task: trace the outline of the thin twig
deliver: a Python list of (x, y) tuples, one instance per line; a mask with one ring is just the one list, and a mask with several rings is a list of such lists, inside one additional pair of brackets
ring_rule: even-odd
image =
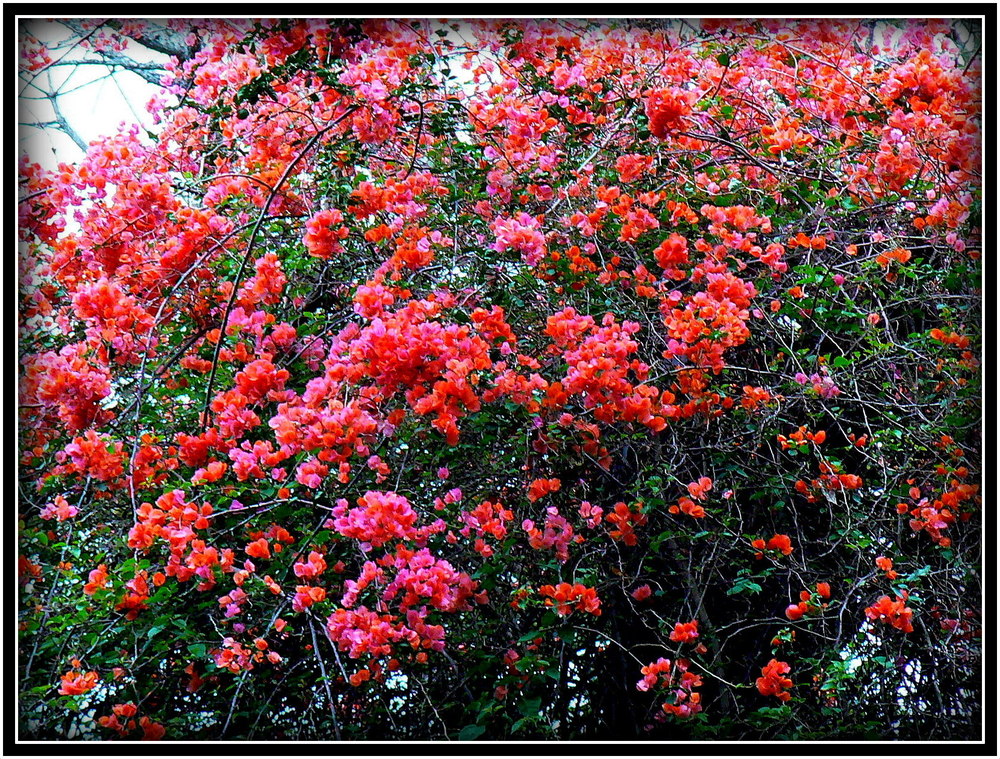
[(331, 717), (333, 723), (336, 740), (338, 741), (342, 740), (339, 724), (336, 716), (335, 703), (330, 687), (329, 681), (324, 663), (320, 654), (313, 621), (310, 616), (308, 620), (313, 646), (314, 654), (321, 673), (322, 680), (328, 699)]
[(227, 326), (249, 260), (254, 248), (257, 235), (270, 208), (271, 204), (284, 184), (300, 161), (306, 155), (325, 133), (332, 129), (357, 110), (361, 106), (352, 106), (343, 114), (311, 137), (305, 146), (288, 165), (282, 175), (269, 194), (253, 226), (248, 244), (235, 279), (223, 316), (206, 389), (202, 425), (203, 430), (207, 427), (213, 387), (221, 351), (225, 339)]

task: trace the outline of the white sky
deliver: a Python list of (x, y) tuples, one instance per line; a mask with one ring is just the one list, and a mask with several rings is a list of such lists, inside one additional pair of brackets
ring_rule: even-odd
[[(82, 139), (88, 143), (95, 138), (116, 132), (122, 123), (129, 125), (137, 123), (146, 128), (153, 128), (152, 120), (145, 108), (147, 101), (160, 90), (136, 74), (118, 69), (114, 71), (103, 65), (64, 66), (60, 65), (40, 71), (34, 84), (26, 84), (25, 79), (18, 77), (19, 149), (46, 168), (55, 168), (59, 162), (77, 162), (84, 154), (71, 139), (55, 126), (40, 129), (22, 125), (27, 123), (52, 121), (54, 114), (49, 102), (40, 96), (39, 88), (59, 93), (58, 104), (65, 118)], [(59, 23), (37, 19), (21, 20), (21, 24), (42, 41), (54, 46), (73, 34)], [(164, 61), (168, 58), (133, 43), (123, 54), (141, 61)], [(101, 60), (94, 52), (77, 47), (66, 54), (62, 61)], [(63, 55), (63, 50), (49, 54), (54, 60)]]

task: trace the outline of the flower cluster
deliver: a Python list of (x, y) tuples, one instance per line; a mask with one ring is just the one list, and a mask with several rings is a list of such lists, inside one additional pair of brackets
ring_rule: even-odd
[(645, 101), (645, 110), (649, 123), (649, 131), (656, 137), (664, 139), (672, 132), (683, 128), (685, 117), (691, 113), (691, 100), (690, 93), (673, 88), (653, 90)]
[(537, 528), (533, 520), (527, 519), (523, 521), (522, 527), (528, 534), (529, 543), (532, 548), (539, 550), (553, 549), (559, 561), (565, 563), (569, 558), (568, 548), (571, 543), (579, 543), (584, 540), (583, 536), (574, 533), (573, 528), (565, 517), (561, 515), (556, 507), (548, 507), (546, 511), (546, 518), (543, 530)]
[[(800, 601), (796, 604), (789, 605), (785, 611), (785, 616), (791, 621), (797, 621), (807, 614), (811, 614), (821, 609), (819, 608), (826, 608), (827, 604), (816, 599), (811, 591), (805, 589), (800, 592)], [(831, 595), (830, 585), (825, 582), (821, 582), (816, 585), (815, 596), (823, 600), (829, 599)], [(821, 602), (821, 607), (816, 604)]]
[(555, 606), (557, 613), (561, 616), (568, 616), (574, 611), (582, 611), (597, 616), (601, 615), (601, 603), (595, 588), (587, 587), (580, 583), (574, 584), (562, 582), (555, 586), (551, 585), (545, 585), (539, 588), (539, 594), (544, 597), (546, 606)]
[(893, 627), (905, 633), (913, 632), (912, 620), (913, 610), (905, 605), (910, 595), (907, 591), (904, 591), (893, 600), (888, 596), (882, 596), (871, 606), (865, 609), (865, 614), (869, 620), (880, 621)]
[(670, 714), (682, 718), (689, 718), (702, 711), (701, 694), (694, 690), (702, 685), (701, 677), (689, 671), (690, 663), (685, 659), (679, 659), (674, 662), (668, 659), (660, 658), (655, 662), (642, 667), (643, 678), (635, 685), (640, 692), (655, 689), (668, 690), (668, 700), (663, 703), (661, 708), (664, 714)]
[(762, 669), (762, 676), (756, 679), (757, 690), (764, 696), (773, 696), (784, 702), (791, 699), (791, 695), (787, 689), (793, 686), (792, 680), (786, 676), (791, 670), (790, 665), (772, 658)]
[(762, 559), (764, 555), (763, 551), (770, 551), (788, 556), (795, 550), (788, 535), (780, 534), (776, 534), (766, 541), (758, 538), (752, 541), (752, 547), (758, 550), (754, 558)]
[(61, 683), (58, 691), (60, 695), (80, 695), (93, 689), (98, 684), (99, 678), (98, 674), (94, 671), (82, 672), (71, 670), (61, 676)]
[(394, 539), (417, 540), (444, 528), (443, 521), (421, 529), (416, 526), (419, 517), (406, 498), (392, 492), (369, 491), (359, 499), (357, 508), (348, 508), (347, 500), (341, 499), (332, 511), (331, 526), (345, 537), (357, 539), (369, 547), (379, 547)]
[(686, 623), (679, 623), (675, 624), (674, 629), (670, 635), (670, 640), (677, 642), (686, 643), (695, 641), (699, 636), (697, 619)]
[(302, 240), (310, 254), (319, 258), (327, 259), (343, 251), (341, 243), (349, 234), (348, 228), (343, 226), (344, 216), (339, 210), (322, 210), (306, 221), (306, 232)]
[(638, 538), (635, 528), (645, 525), (649, 519), (641, 510), (641, 504), (637, 504), (634, 510), (623, 502), (618, 502), (613, 507), (604, 517), (609, 526), (609, 534), (612, 539), (621, 541), (629, 546), (636, 545)]

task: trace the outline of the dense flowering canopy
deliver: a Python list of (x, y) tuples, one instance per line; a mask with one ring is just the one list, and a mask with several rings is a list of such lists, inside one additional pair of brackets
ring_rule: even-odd
[[(82, 160), (47, 173), (26, 159), (21, 172), (21, 531), (22, 731), (64, 738), (67, 707), (97, 715), (70, 734), (101, 738), (743, 738), (974, 737), (978, 681), (980, 65), (972, 26), (942, 21), (878, 22), (847, 20), (694, 22), (220, 20), (170, 23), (189, 45), (149, 107), (160, 123), (154, 135), (129, 128), (91, 144)], [(149, 21), (124, 28), (91, 24), (94, 46), (112, 51)], [(28, 74), (53, 63), (43, 44), (26, 40), (22, 63)]]

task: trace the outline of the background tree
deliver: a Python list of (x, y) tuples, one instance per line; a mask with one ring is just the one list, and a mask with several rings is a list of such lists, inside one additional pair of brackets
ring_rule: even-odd
[(77, 40), (56, 49), (23, 34), (23, 86), (59, 106), (43, 75), (70, 64), (85, 41), (106, 66), (124, 66), (128, 39), (174, 57), (162, 64), (164, 95), (151, 103), (157, 134), (130, 128), (90, 144), (82, 161), (48, 173), (26, 159), (21, 170), (20, 672), (22, 737), (146, 738), (977, 739), (981, 726), (980, 106), (978, 29), (966, 22), (754, 21), (668, 23), (214, 20), (167, 27), (147, 21), (68, 22)]

